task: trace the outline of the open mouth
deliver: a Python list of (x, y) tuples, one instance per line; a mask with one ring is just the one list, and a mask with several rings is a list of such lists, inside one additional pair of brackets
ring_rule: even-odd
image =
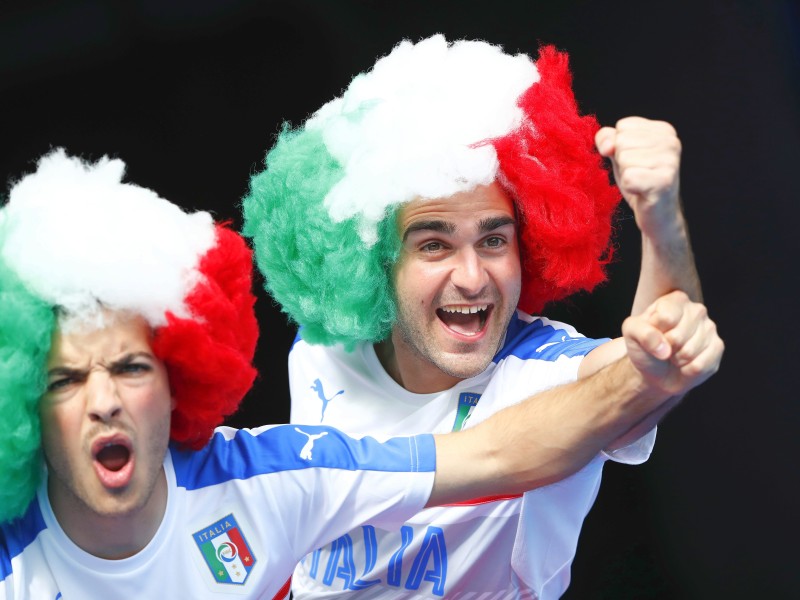
[(447, 328), (461, 335), (469, 337), (479, 335), (483, 330), (494, 305), (485, 304), (487, 305), (451, 305), (442, 307), (436, 310), (437, 316)]
[(102, 447), (94, 458), (107, 470), (115, 472), (123, 468), (130, 458), (130, 450), (122, 444), (109, 444)]
[(92, 447), (92, 455), (95, 472), (101, 483), (107, 488), (121, 488), (129, 484), (133, 475), (134, 465), (133, 451), (130, 441), (126, 436), (117, 434), (113, 436), (101, 438), (95, 441)]

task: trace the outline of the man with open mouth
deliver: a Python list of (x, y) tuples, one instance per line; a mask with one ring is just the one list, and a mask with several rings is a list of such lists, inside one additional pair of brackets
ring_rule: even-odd
[[(503, 411), (468, 431), (438, 436), (423, 434), (386, 440), (354, 439), (326, 425), (287, 425), (238, 430), (218, 425), (237, 408), (256, 376), (252, 363), (258, 332), (251, 288), (252, 254), (242, 238), (203, 211), (189, 214), (147, 189), (122, 181), (124, 162), (105, 158), (91, 165), (57, 150), (40, 159), (36, 172), (17, 181), (0, 213), (0, 411), (4, 416), (0, 450), (0, 599), (59, 598), (287, 598), (292, 570), (301, 557), (369, 520), (369, 527), (393, 529), (424, 508), (493, 493), (515, 494), (560, 480), (581, 469), (602, 448), (715, 372), (723, 349), (712, 323), (697, 304), (679, 296), (661, 298), (650, 314), (629, 321), (626, 336), (629, 354), (574, 388), (544, 394)], [(461, 314), (448, 326), (462, 337), (476, 336), (471, 307), (445, 305), (445, 312)]]
[[(536, 61), (478, 40), (449, 42), (438, 35), (416, 42), (403, 41), (296, 129), (286, 126), (265, 160), (265, 169), (254, 176), (244, 204), (245, 234), (252, 237), (267, 289), (300, 328), (289, 357), (293, 423), (327, 423), (358, 436), (387, 436), (459, 430), (533, 393), (586, 378), (626, 353), (621, 340), (587, 339), (570, 326), (540, 316), (547, 305), (579, 291), (589, 291), (605, 279), (605, 266), (612, 258), (612, 218), (623, 195), (642, 234), (642, 272), (631, 314), (641, 316), (658, 297), (679, 290), (698, 303), (700, 288), (679, 198), (680, 141), (670, 124), (631, 116), (601, 130), (595, 118), (578, 114), (565, 54), (545, 45)], [(476, 498), (464, 505), (425, 510), (398, 528), (357, 528), (302, 560), (294, 575), (293, 592), (301, 600), (357, 593), (365, 597), (425, 597), (558, 598), (567, 587), (581, 525), (597, 493), (604, 461), (643, 463), (653, 447), (656, 424), (677, 398), (608, 446), (581, 472), (557, 485), (512, 498)], [(610, 184), (603, 157), (610, 158), (619, 189)]]

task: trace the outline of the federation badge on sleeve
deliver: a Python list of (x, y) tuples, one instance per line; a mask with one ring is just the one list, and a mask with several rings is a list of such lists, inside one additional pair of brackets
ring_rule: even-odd
[(481, 394), (470, 392), (464, 392), (459, 395), (459, 401), (455, 420), (452, 431), (460, 431), (464, 426), (471, 415), (481, 397)]
[(216, 582), (227, 584), (244, 584), (256, 562), (256, 558), (246, 540), (244, 533), (232, 513), (212, 524), (194, 533), (193, 537)]

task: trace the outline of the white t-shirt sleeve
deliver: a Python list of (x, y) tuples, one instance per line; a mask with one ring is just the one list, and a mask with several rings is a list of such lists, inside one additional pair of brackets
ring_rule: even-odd
[[(299, 559), (307, 553), (368, 521), (386, 527), (397, 527), (424, 507), (431, 493), (435, 470), (435, 443), (431, 434), (391, 439), (381, 443), (369, 437), (356, 440), (331, 427), (300, 425), (283, 425), (252, 430), (241, 430), (225, 443), (237, 446), (225, 450), (226, 460), (242, 460), (242, 469), (258, 471), (257, 478), (265, 504), (264, 514), (281, 521), (286, 551)], [(242, 477), (249, 477), (251, 473), (243, 472)]]
[(655, 427), (632, 443), (624, 447), (609, 451), (603, 451), (603, 456), (616, 462), (632, 465), (642, 464), (648, 460), (653, 450), (657, 432), (657, 427)]

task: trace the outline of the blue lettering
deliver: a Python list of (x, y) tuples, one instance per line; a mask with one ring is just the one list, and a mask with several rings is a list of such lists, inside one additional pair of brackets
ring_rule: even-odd
[(312, 578), (316, 579), (322, 550), (318, 549), (313, 552), (311, 559), (311, 565), (309, 574)]
[(392, 556), (389, 562), (387, 577), (387, 584), (399, 587), (402, 580), (402, 566), (403, 554), (413, 540), (413, 529), (409, 526), (405, 525), (401, 527), (401, 546)]
[[(322, 576), (322, 584), (333, 587), (335, 578), (341, 579), (343, 584), (341, 589), (358, 591), (366, 589), (381, 583), (381, 578), (363, 579), (376, 568), (379, 556), (378, 538), (374, 526), (361, 526), (364, 543), (364, 564), (361, 578), (356, 575), (356, 567), (354, 556), (353, 539), (346, 533), (331, 544), (327, 563)], [(440, 527), (429, 526), (413, 560), (405, 582), (405, 588), (409, 590), (419, 590), (423, 582), (430, 582), (432, 586), (432, 594), (442, 598), (445, 593), (447, 570), (447, 552), (444, 533)], [(414, 531), (412, 527), (405, 525), (400, 528), (401, 542), (400, 547), (391, 555), (387, 568), (386, 585), (400, 587), (403, 582), (403, 560), (414, 539)], [(309, 577), (317, 578), (324, 549), (318, 549), (310, 554)]]
[[(377, 562), (378, 552), (378, 545), (375, 530), (373, 526), (367, 525), (362, 527), (365, 549), (365, 565), (362, 576), (364, 576), (374, 568)], [(353, 582), (351, 589), (356, 590), (360, 590), (365, 589), (381, 582), (380, 578), (372, 580), (366, 581), (359, 578)]]
[[(335, 576), (344, 580), (344, 584), (343, 589), (349, 589), (355, 577), (355, 568), (352, 551), (352, 540), (347, 533), (333, 542), (331, 552), (323, 578), (324, 585), (332, 585)], [(340, 557), (343, 563), (339, 568)]]
[[(444, 596), (444, 592), (447, 569), (447, 554), (443, 532), (441, 528), (430, 526), (427, 531), (419, 552), (413, 562), (405, 588), (411, 590), (418, 590), (423, 579), (433, 583), (433, 593), (438, 596)], [(433, 559), (433, 567), (427, 570), (428, 562)]]

